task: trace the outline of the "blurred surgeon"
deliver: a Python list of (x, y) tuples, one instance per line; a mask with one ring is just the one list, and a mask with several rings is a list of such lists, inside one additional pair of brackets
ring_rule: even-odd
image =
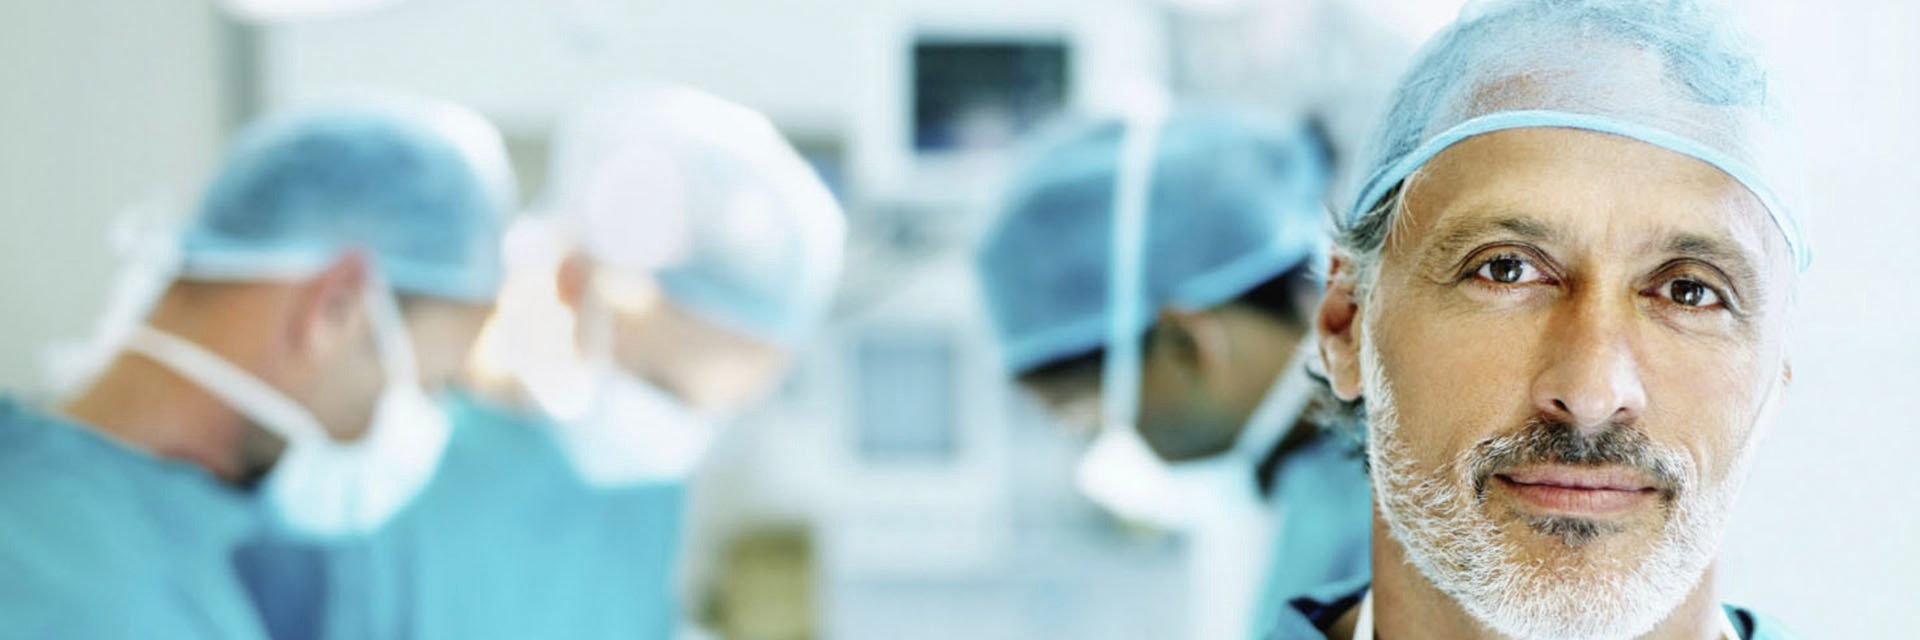
[(421, 498), (388, 528), (362, 544), (330, 545), (316, 562), (285, 548), (272, 555), (280, 576), (297, 576), (266, 591), (287, 596), (270, 608), (283, 637), (374, 638), (670, 638), (683, 626), (673, 587), (687, 481), (727, 417), (754, 403), (781, 379), (795, 350), (825, 315), (840, 264), (844, 222), (838, 206), (814, 173), (761, 114), (683, 86), (636, 86), (608, 92), (563, 121), (556, 134), (549, 183), (534, 215), (508, 232), (509, 280), (482, 344), (470, 388), (450, 400), (454, 432), (438, 474)]
[(449, 420), (429, 394), (457, 375), (490, 310), (501, 276), (497, 241), (514, 195), (503, 147), (493, 127), (466, 110), (432, 102), (377, 98), (283, 113), (244, 129), (211, 180), (190, 220), (142, 263), (158, 287), (104, 369), (54, 411), (0, 403), (0, 638), (262, 638), (268, 632), (251, 598), (245, 550), (261, 539), (331, 540), (364, 536), (390, 522), (427, 484), (448, 438)]
[(1329, 171), (1324, 143), (1310, 126), (1283, 126), (1244, 112), (1218, 108), (1186, 108), (1075, 125), (1043, 142), (1008, 191), (1002, 213), (978, 252), (978, 270), (1009, 371), (1061, 418), (1085, 425), (1098, 423), (1099, 435), (1078, 469), (1084, 492), (1119, 515), (1186, 532), (1191, 540), (1194, 634), (1210, 638), (1246, 637), (1262, 625), (1258, 605), (1323, 581), (1363, 573), (1367, 566), (1368, 486), (1353, 446), (1324, 433), (1306, 418), (1314, 386), (1305, 367), (1312, 304), (1318, 294), (1312, 271), (1327, 242), (1322, 202)]

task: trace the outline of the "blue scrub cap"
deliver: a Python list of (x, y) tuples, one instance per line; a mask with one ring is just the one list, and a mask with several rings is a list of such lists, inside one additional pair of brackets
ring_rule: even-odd
[(1427, 44), (1398, 84), (1383, 122), (1358, 174), (1363, 179), (1342, 219), (1350, 227), (1369, 214), (1392, 215), (1380, 206), (1392, 191), (1436, 154), (1471, 136), (1515, 128), (1554, 127), (1588, 130), (1631, 138), (1707, 162), (1741, 183), (1757, 197), (1783, 234), (1800, 270), (1811, 262), (1810, 248), (1781, 188), (1795, 173), (1781, 167), (1791, 155), (1779, 146), (1775, 109), (1762, 67), (1743, 39), (1729, 28), (1727, 19), (1690, 0), (1512, 0), (1469, 4), (1461, 19)]
[(398, 292), (473, 302), (492, 301), (501, 280), (499, 238), (515, 200), (513, 178), (499, 133), (479, 115), (452, 104), (383, 97), (299, 109), (268, 118), (243, 130), (207, 188), (196, 213), (181, 236), (180, 276), (189, 279), (250, 280), (294, 277), (324, 268), (340, 251), (352, 248), (366, 251), (390, 286)]
[[(1330, 173), (1323, 143), (1308, 126), (1281, 127), (1254, 116), (1224, 108), (1188, 107), (1167, 114), (1150, 153), (1143, 233), (1137, 255), (1122, 262), (1139, 264), (1142, 289), (1128, 331), (1141, 336), (1163, 305), (1198, 310), (1221, 305), (1321, 253), (1327, 244), (1323, 199)], [(989, 312), (1001, 339), (1006, 366), (1016, 374), (1103, 347), (1108, 339), (1117, 189), (1126, 124), (1119, 118), (1076, 124), (1041, 142), (1006, 194), (1000, 215), (978, 251), (976, 262)]]
[(655, 278), (667, 299), (717, 324), (779, 344), (795, 345), (826, 317), (840, 270), (846, 231), (842, 210), (821, 179), (762, 114), (703, 92), (675, 85), (634, 85), (607, 91), (565, 119), (558, 129), (552, 157), (550, 183), (539, 204), (587, 255), (599, 263)]

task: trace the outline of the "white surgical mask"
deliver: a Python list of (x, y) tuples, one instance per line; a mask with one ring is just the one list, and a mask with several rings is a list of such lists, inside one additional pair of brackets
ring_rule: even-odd
[(1266, 514), (1268, 510), (1258, 488), (1258, 466), (1297, 422), (1313, 394), (1313, 381), (1303, 366), (1312, 349), (1305, 344), (1285, 368), (1228, 450), (1202, 459), (1169, 463), (1157, 458), (1133, 428), (1106, 428), (1079, 462), (1078, 477), (1082, 490), (1098, 503), (1123, 517), (1168, 529), (1183, 530), (1196, 525), (1250, 513)]
[(428, 396), (419, 383), (414, 352), (395, 299), (379, 277), (372, 277), (363, 297), (386, 380), (365, 436), (354, 442), (336, 442), (308, 409), (239, 367), (192, 342), (147, 326), (137, 327), (126, 341), (126, 349), (145, 355), (210, 392), (257, 425), (286, 440), (286, 449), (263, 481), (262, 494), (270, 509), (294, 532), (313, 536), (334, 537), (369, 533), (392, 518), (426, 487), (432, 476), (452, 429), (442, 408)]

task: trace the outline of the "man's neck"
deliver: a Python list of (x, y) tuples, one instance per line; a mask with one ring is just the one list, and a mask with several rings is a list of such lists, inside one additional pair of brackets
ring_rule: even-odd
[[(1478, 621), (1453, 599), (1433, 585), (1420, 570), (1407, 562), (1404, 549), (1385, 524), (1376, 505), (1373, 528), (1373, 616), (1376, 638), (1387, 640), (1426, 638), (1438, 640), (1508, 640)], [(1713, 593), (1714, 571), (1710, 566), (1688, 597), (1662, 622), (1639, 640), (1719, 640), (1725, 614)], [(1352, 638), (1358, 610), (1344, 613), (1334, 626), (1329, 638)]]
[(57, 407), (62, 414), (98, 430), (113, 438), (162, 457), (181, 460), (200, 466), (226, 482), (245, 483), (255, 472), (246, 461), (265, 450), (275, 449), (273, 442), (262, 442), (260, 430), (214, 396), (158, 363), (139, 355), (121, 354), (110, 367), (80, 393)]

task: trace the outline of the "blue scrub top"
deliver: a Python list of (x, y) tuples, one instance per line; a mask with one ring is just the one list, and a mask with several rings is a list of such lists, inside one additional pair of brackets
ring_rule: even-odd
[(111, 440), (95, 430), (0, 397), (0, 638), (266, 638), (266, 633), (233, 566), (233, 550), (260, 530), (264, 512), (251, 494), (230, 487), (193, 464), (163, 459)]
[(306, 543), (287, 536), (251, 549), (242, 558), (252, 589), (276, 638), (402, 639), (573, 638), (670, 638), (678, 626), (672, 581), (678, 545), (685, 485), (677, 482), (597, 489), (581, 479), (551, 434), (551, 425), (537, 416), (490, 405), (461, 393), (446, 401), (454, 431), (435, 477), (414, 503), (373, 536), (350, 542)]
[[(1327, 631), (1344, 614), (1360, 603), (1369, 585), (1370, 576), (1341, 583), (1329, 583), (1291, 601), (1265, 636), (1269, 640), (1334, 640), (1327, 635)], [(1791, 633), (1775, 620), (1747, 609), (1731, 605), (1721, 605), (1744, 640), (1797, 640), (1798, 636)]]
[(1325, 433), (1283, 457), (1276, 472), (1272, 501), (1278, 512), (1277, 533), (1251, 630), (1258, 638), (1282, 616), (1289, 600), (1323, 584), (1346, 581), (1370, 575), (1371, 489), (1363, 458), (1349, 441), (1332, 433)]

